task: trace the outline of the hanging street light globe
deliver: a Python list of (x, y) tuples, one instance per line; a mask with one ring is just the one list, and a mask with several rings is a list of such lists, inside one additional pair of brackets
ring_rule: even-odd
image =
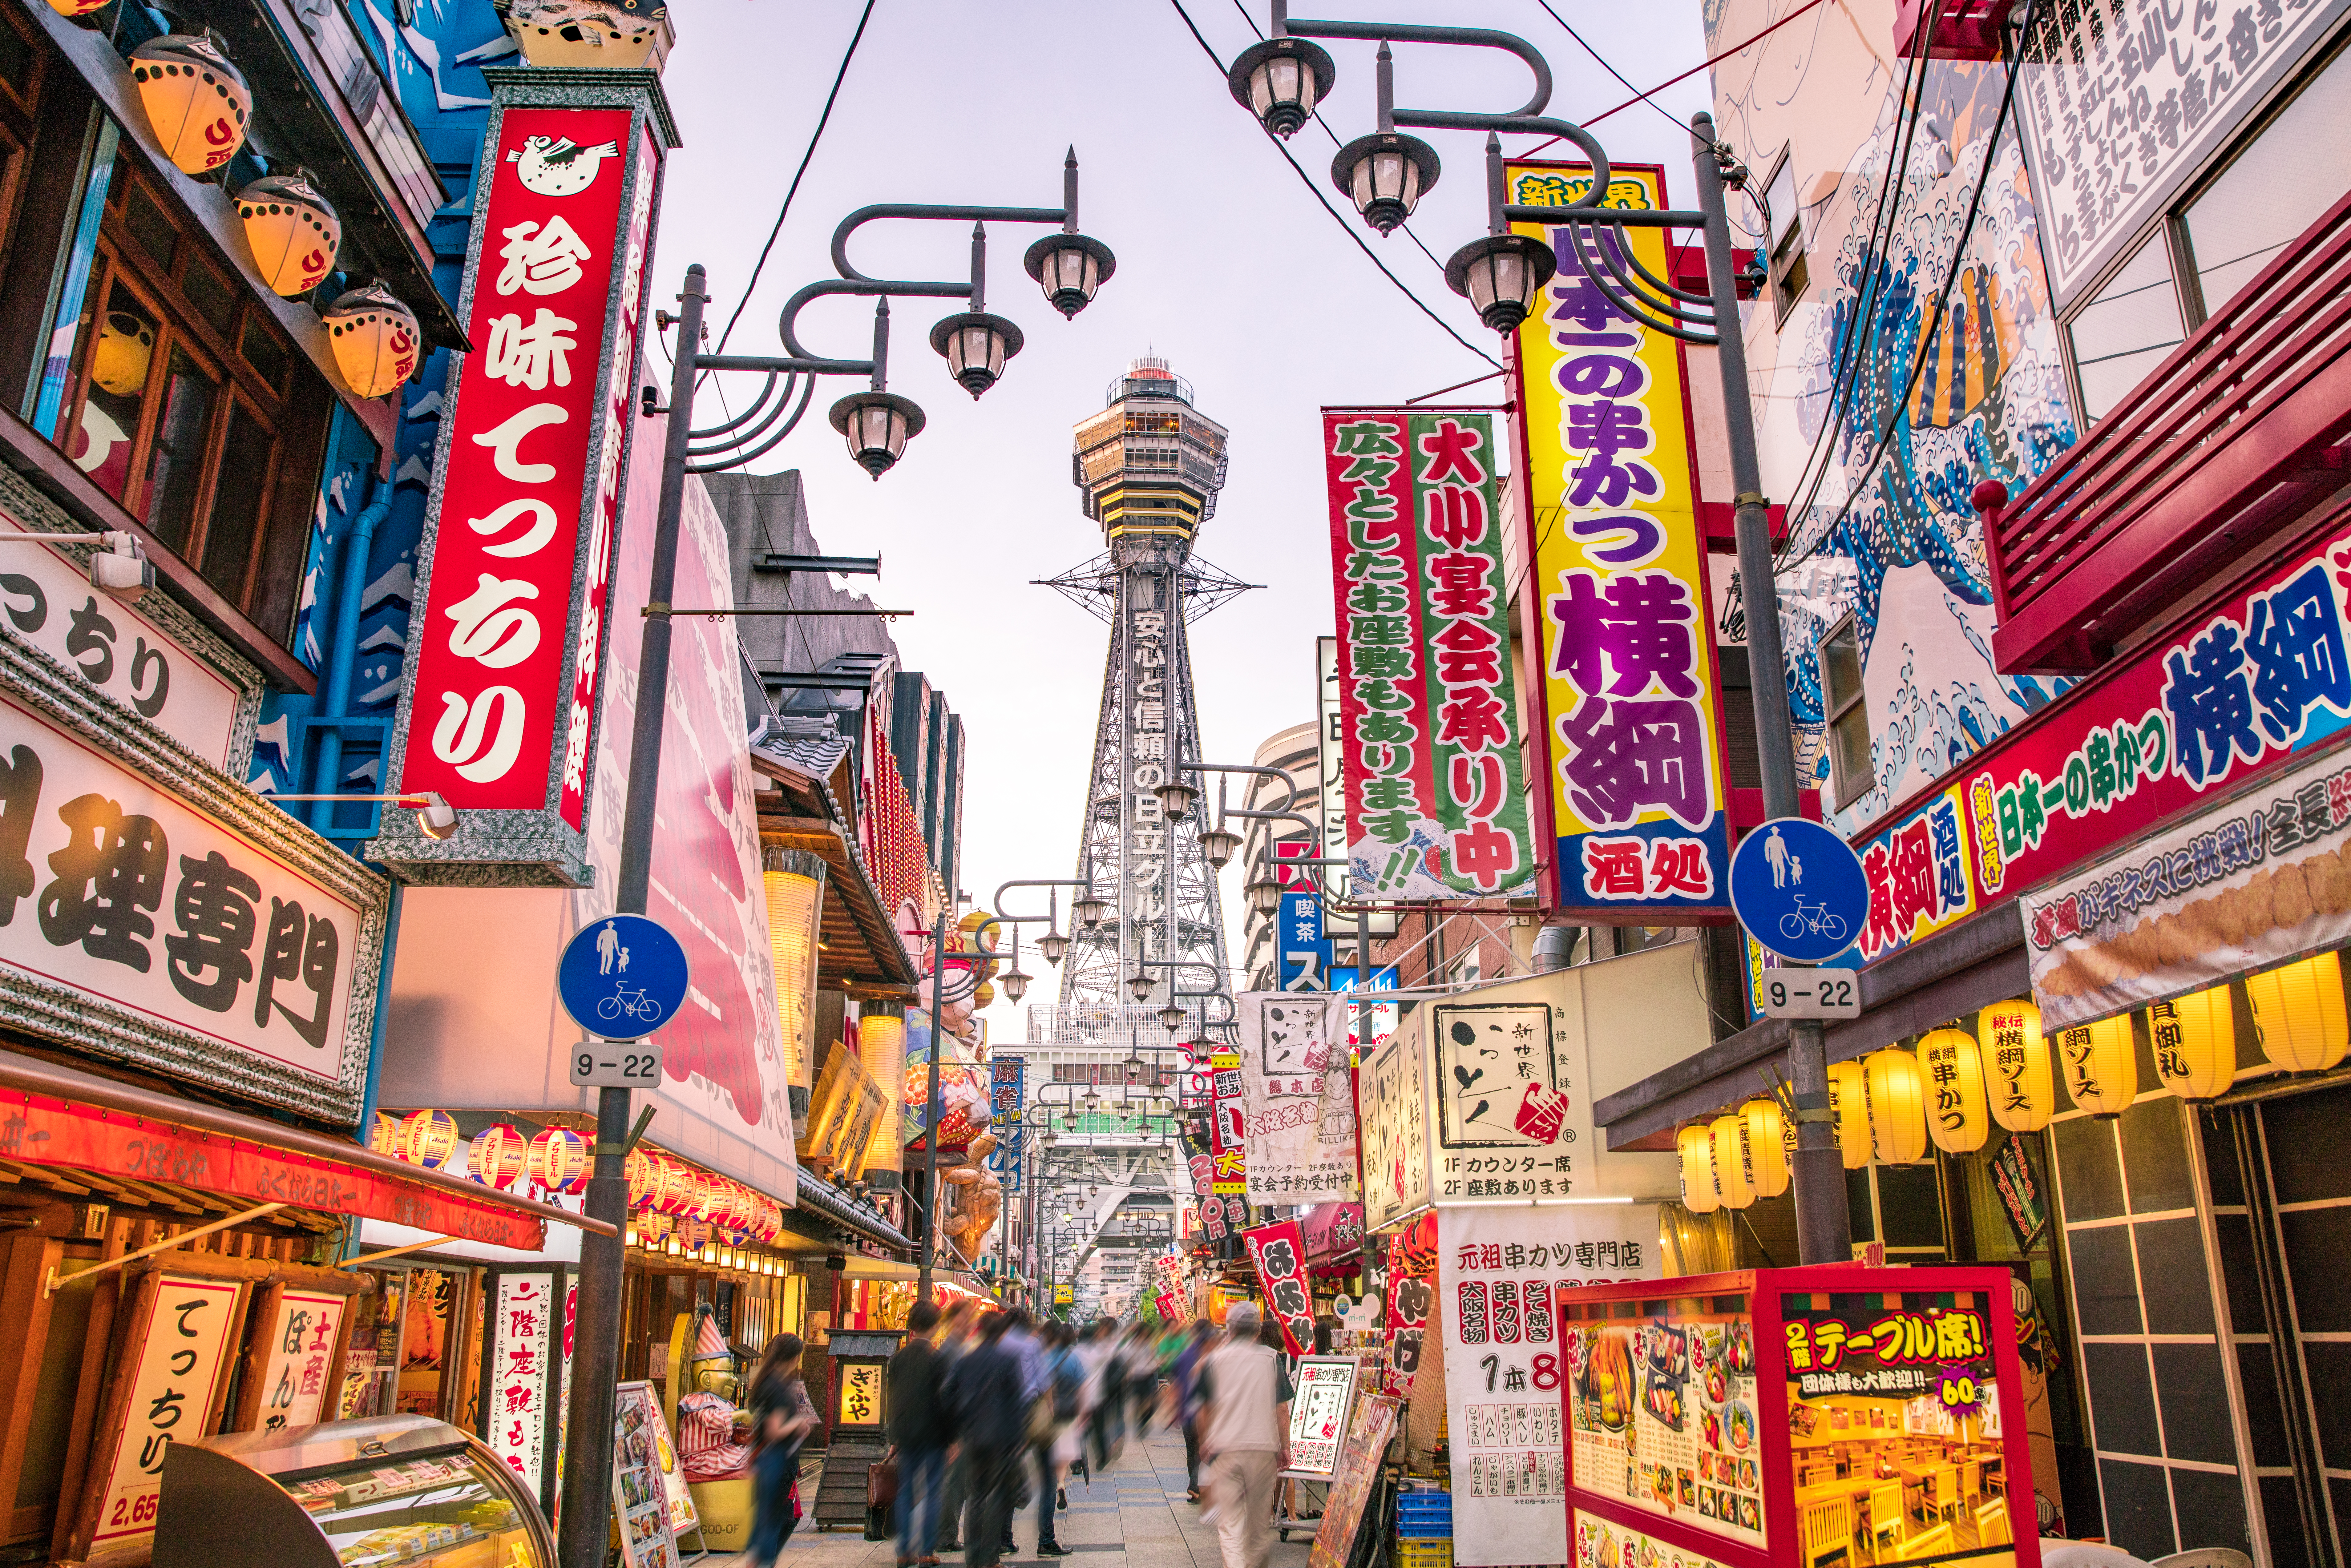
[(1420, 196), (1437, 181), (1442, 167), (1434, 149), (1420, 140), (1396, 131), (1374, 132), (1343, 145), (1334, 158), (1331, 175), (1335, 185), (1353, 202), (1359, 213), (1380, 234), (1385, 236), (1410, 216)]
[(832, 405), (828, 414), (832, 426), (844, 436), (851, 455), (876, 481), (901, 459), (906, 441), (923, 429), (926, 419), (921, 408), (910, 399), (883, 391), (870, 389), (843, 397)]
[(1021, 1001), (1033, 977), (1017, 970), (1008, 970), (998, 977), (998, 982), (1001, 986), (1008, 1000), (1017, 1005)]
[(1280, 908), (1282, 893), (1281, 883), (1270, 873), (1264, 873), (1248, 883), (1243, 889), (1249, 908), (1258, 915), (1270, 915)]
[(1155, 982), (1147, 972), (1139, 972), (1128, 977), (1128, 984), (1132, 997), (1138, 1002), (1147, 1000)]
[(1038, 946), (1049, 965), (1057, 966), (1066, 952), (1070, 940), (1067, 936), (1050, 931), (1038, 939)]
[(1313, 42), (1287, 36), (1262, 41), (1239, 53), (1227, 74), (1232, 98), (1252, 112), (1270, 133), (1286, 141), (1303, 126), (1335, 84), (1335, 67), (1330, 55)]
[(972, 311), (951, 316), (935, 324), (930, 335), (931, 347), (946, 359), (950, 376), (977, 400), (1001, 377), (1006, 361), (1021, 350), (1024, 340), (1018, 325), (1004, 318), (985, 312)]
[(1083, 926), (1092, 929), (1100, 923), (1108, 908), (1107, 902), (1098, 897), (1090, 888), (1072, 903), (1073, 914)]
[(1531, 313), (1536, 296), (1557, 270), (1557, 259), (1548, 245), (1527, 235), (1503, 234), (1486, 235), (1461, 247), (1447, 262), (1445, 276), (1449, 287), (1470, 301), (1487, 327), (1507, 337)]
[(1158, 1009), (1157, 1016), (1171, 1035), (1178, 1030), (1186, 1016), (1186, 1009), (1171, 1003)]
[(1115, 256), (1106, 245), (1081, 234), (1061, 231), (1035, 242), (1025, 254), (1024, 264), (1030, 277), (1038, 282), (1050, 304), (1070, 319), (1090, 303), (1100, 285), (1115, 272)]
[(1170, 821), (1181, 819), (1188, 814), (1199, 792), (1193, 785), (1175, 779), (1155, 786), (1155, 790), (1165, 816)]
[(1198, 836), (1200, 849), (1214, 869), (1220, 870), (1235, 857), (1240, 848), (1241, 837), (1219, 826), (1203, 831)]

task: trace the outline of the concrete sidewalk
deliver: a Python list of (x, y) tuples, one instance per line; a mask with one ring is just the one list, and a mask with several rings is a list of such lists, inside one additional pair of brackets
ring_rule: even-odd
[[(1089, 1483), (1072, 1477), (1067, 1486), (1071, 1507), (1057, 1518), (1058, 1540), (1073, 1552), (1069, 1559), (1037, 1559), (1035, 1503), (1014, 1518), (1015, 1551), (1001, 1561), (1020, 1568), (1220, 1568), (1221, 1559), (1215, 1531), (1199, 1522), (1199, 1509), (1186, 1500), (1186, 1481), (1182, 1435), (1155, 1430), (1146, 1443), (1129, 1440), (1121, 1458)], [(895, 1568), (894, 1542), (866, 1542), (855, 1531), (817, 1532), (804, 1528), (794, 1534), (779, 1562), (799, 1568)], [(1274, 1542), (1269, 1568), (1304, 1568), (1312, 1535), (1294, 1532), (1290, 1542)], [(960, 1568), (962, 1555), (942, 1553), (942, 1568)]]

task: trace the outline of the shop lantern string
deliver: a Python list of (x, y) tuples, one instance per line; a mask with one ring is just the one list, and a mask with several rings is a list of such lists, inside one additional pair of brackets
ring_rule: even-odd
[(587, 1144), (576, 1132), (565, 1127), (549, 1126), (531, 1140), (526, 1164), (530, 1179), (551, 1194), (573, 1194), (585, 1189), (589, 1166)]
[(287, 173), (266, 175), (238, 191), (235, 200), (245, 234), (263, 277), (272, 290), (282, 297), (298, 298), (316, 289), (333, 269), (342, 232), (340, 217), (317, 187), (308, 171), (298, 167)]
[(1921, 1161), (1928, 1145), (1922, 1076), (1916, 1058), (1899, 1048), (1888, 1047), (1872, 1054), (1864, 1061), (1863, 1086), (1872, 1153), (1881, 1164), (1907, 1165)]
[(446, 1111), (428, 1109), (413, 1112), (403, 1121), (400, 1157), (413, 1164), (437, 1170), (444, 1166), (454, 1155), (459, 1137), (455, 1121)]
[(1990, 1124), (1981, 1057), (1976, 1039), (1956, 1028), (1933, 1030), (1920, 1040), (1919, 1054), (1923, 1077), (1927, 1129), (1936, 1147), (1949, 1155), (1968, 1154), (1981, 1148), (1989, 1137)]
[(2190, 1103), (2208, 1102), (2227, 1092), (2233, 1082), (2238, 1065), (2231, 989), (2225, 983), (2171, 1001), (2155, 1003), (2147, 1012), (2153, 1059), (2158, 1075), (2165, 1086)]
[(525, 1162), (526, 1142), (518, 1129), (509, 1124), (494, 1124), (472, 1138), (467, 1156), (474, 1180), (498, 1190), (508, 1190), (517, 1176), (521, 1174)]
[(1752, 1174), (1754, 1191), (1759, 1197), (1776, 1197), (1786, 1192), (1790, 1180), (1788, 1124), (1777, 1102), (1765, 1096), (1746, 1102), (1738, 1112), (1745, 1124), (1744, 1137)]
[(1861, 1169), (1869, 1163), (1871, 1145), (1866, 1113), (1866, 1099), (1862, 1063), (1849, 1061), (1829, 1064), (1826, 1069), (1834, 1132), (1844, 1167), (1848, 1170)]
[(1721, 1206), (1722, 1197), (1714, 1178), (1711, 1131), (1704, 1124), (1683, 1126), (1676, 1135), (1679, 1155), (1683, 1207), (1696, 1214), (1711, 1213)]
[(1979, 1057), (1986, 1077), (1989, 1113), (1995, 1123), (2011, 1133), (2035, 1133), (2046, 1126), (2054, 1113), (2055, 1099), (2051, 1061), (2037, 1004), (2028, 999), (2005, 1001), (1980, 1010), (1978, 1026)]
[(379, 281), (340, 294), (322, 315), (338, 369), (350, 391), (363, 399), (390, 396), (415, 372), (420, 360), (421, 330), (413, 314)]
[(1708, 1124), (1709, 1157), (1717, 1188), (1726, 1207), (1743, 1210), (1753, 1203), (1756, 1196), (1751, 1161), (1745, 1147), (1744, 1120), (1735, 1113), (1718, 1117)]
[(150, 125), (166, 158), (187, 175), (204, 175), (228, 163), (243, 144), (252, 103), (251, 91), (213, 33), (169, 34), (140, 45), (130, 53), (132, 78)]
[(2137, 1067), (2131, 1016), (2126, 1014), (2063, 1031), (2057, 1040), (2057, 1053), (2064, 1070), (2067, 1091), (2079, 1107), (2100, 1118), (2116, 1118), (2136, 1098), (2137, 1092)]
[(2331, 951), (2248, 977), (2246, 987), (2259, 1040), (2269, 1061), (2286, 1072), (2325, 1071), (2337, 1066), (2351, 1049), (2351, 1030), (2347, 1030), (2340, 956)]

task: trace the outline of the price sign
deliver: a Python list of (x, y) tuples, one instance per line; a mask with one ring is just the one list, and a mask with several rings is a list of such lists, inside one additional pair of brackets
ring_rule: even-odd
[(1767, 969), (1761, 984), (1762, 1010), (1766, 1017), (1791, 1019), (1855, 1019), (1861, 1014), (1857, 970), (1850, 967)]
[(650, 1090), (661, 1087), (664, 1048), (652, 1041), (615, 1041), (590, 1040), (579, 1042), (569, 1053), (569, 1079), (574, 1085)]

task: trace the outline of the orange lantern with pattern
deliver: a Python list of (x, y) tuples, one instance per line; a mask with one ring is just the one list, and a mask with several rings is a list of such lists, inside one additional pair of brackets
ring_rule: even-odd
[(252, 101), (249, 88), (210, 30), (201, 34), (169, 34), (141, 44), (129, 53), (131, 76), (148, 120), (165, 157), (185, 174), (203, 175), (229, 162), (244, 142)]

